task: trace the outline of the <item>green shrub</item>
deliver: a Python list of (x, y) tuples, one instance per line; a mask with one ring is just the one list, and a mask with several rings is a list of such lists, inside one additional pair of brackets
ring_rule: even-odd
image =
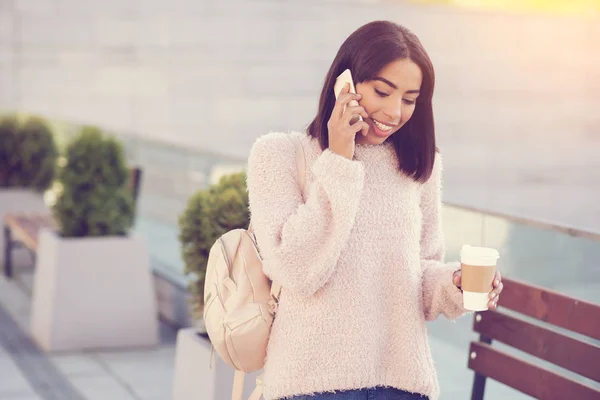
[(205, 190), (201, 190), (191, 196), (184, 211), (180, 216), (179, 221), (180, 232), (179, 236), (185, 268), (185, 274), (191, 277), (189, 288), (192, 297), (194, 317), (200, 320), (202, 316), (204, 293), (204, 285), (208, 256), (211, 248), (217, 239), (229, 230), (248, 227), (250, 217), (245, 172), (223, 176), (218, 183)]
[(20, 119), (15, 115), (0, 118), (0, 187), (16, 187), (31, 188), (40, 192), (46, 190), (52, 182), (55, 176), (56, 163), (58, 156), (58, 150), (51, 130), (44, 119), (37, 117), (29, 117)]
[(16, 150), (18, 127), (18, 121), (16, 117), (12, 116), (8, 117), (4, 117), (0, 119), (0, 187), (4, 188), (9, 187), (9, 183), (11, 178)]
[(125, 186), (129, 175), (122, 145), (116, 139), (105, 136), (98, 128), (85, 126), (67, 146), (66, 153), (66, 164), (59, 169), (58, 182), (60, 189), (53, 207), (53, 212), (59, 224), (61, 236), (68, 237), (105, 236), (126, 235), (133, 224), (134, 215), (132, 194)]

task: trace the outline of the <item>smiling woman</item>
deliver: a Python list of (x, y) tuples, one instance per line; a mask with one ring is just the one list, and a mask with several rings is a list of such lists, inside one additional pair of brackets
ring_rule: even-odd
[(365, 122), (370, 126), (356, 137), (356, 144), (380, 144), (386, 141), (393, 145), (397, 156), (399, 170), (418, 181), (424, 182), (432, 173), (436, 149), (432, 103), (435, 78), (433, 64), (417, 36), (404, 27), (387, 21), (378, 21), (359, 28), (347, 38), (340, 48), (327, 74), (320, 98), (318, 113), (308, 128), (308, 133), (313, 137), (318, 139), (323, 149), (330, 147), (336, 148), (336, 143), (330, 144), (330, 140), (337, 141), (341, 136), (331, 118), (337, 100), (331, 95), (336, 78), (346, 69), (350, 69), (355, 80), (361, 108), (349, 108), (356, 113), (366, 112)]
[[(436, 147), (432, 102), (435, 81), (433, 65), (419, 39), (405, 27), (388, 21), (375, 21), (359, 28), (343, 42), (326, 75), (316, 115), (306, 132), (272, 133), (261, 136), (253, 146), (248, 161), (247, 184), (252, 224), (265, 275), (281, 287), (277, 312), (270, 331), (262, 381), (265, 400), (422, 399), (438, 400), (439, 390), (425, 323), (442, 315), (454, 319), (464, 314), (460, 264), (444, 262), (444, 240), (441, 225), (441, 197), (442, 163)], [(498, 275), (498, 283), (489, 294), (489, 307), (494, 309), (503, 286)], [(348, 76), (347, 69), (351, 71), (355, 85), (347, 85), (339, 92), (335, 90), (337, 78)], [(303, 168), (297, 162), (298, 157), (304, 158)]]

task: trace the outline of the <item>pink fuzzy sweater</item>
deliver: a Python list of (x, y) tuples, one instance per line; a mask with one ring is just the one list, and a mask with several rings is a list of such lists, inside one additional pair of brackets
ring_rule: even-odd
[(302, 138), (306, 161), (305, 190), (301, 193), (293, 143), (286, 133), (269, 133), (256, 140), (249, 158), (247, 180), (252, 221), (264, 262), (265, 273), (283, 286), (278, 312), (271, 332), (263, 378), (265, 400), (318, 392), (387, 386), (427, 395), (433, 400), (439, 397), (438, 382), (428, 343), (426, 320), (433, 320), (441, 313), (453, 320), (464, 313), (461, 291), (452, 283), (452, 273), (460, 268), (458, 263), (448, 264), (443, 263), (444, 243), (440, 220), (441, 202), (441, 158), (437, 157), (432, 177), (423, 185), (398, 172), (395, 152), (391, 145), (357, 145), (354, 160), (349, 160), (329, 150), (322, 151), (317, 141), (304, 134), (291, 133)]

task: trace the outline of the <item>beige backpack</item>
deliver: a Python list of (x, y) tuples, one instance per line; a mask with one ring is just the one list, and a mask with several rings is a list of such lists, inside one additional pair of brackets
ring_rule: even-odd
[[(250, 225), (247, 229), (236, 229), (223, 234), (212, 247), (209, 255), (205, 280), (204, 305), (204, 320), (207, 332), (214, 348), (222, 359), (236, 370), (232, 395), (232, 400), (242, 400), (244, 377), (246, 373), (260, 370), (264, 365), (271, 326), (276, 312), (281, 287), (266, 276), (263, 271), (261, 257), (252, 228)], [(300, 183), (303, 189), (305, 176), (305, 160), (304, 151), (299, 138), (288, 136), (294, 143)], [(258, 400), (262, 394), (262, 384), (259, 376), (256, 387), (249, 400)]]

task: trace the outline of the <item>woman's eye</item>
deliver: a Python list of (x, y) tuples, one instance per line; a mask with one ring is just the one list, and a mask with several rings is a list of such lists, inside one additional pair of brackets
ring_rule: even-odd
[(415, 100), (404, 99), (405, 104), (409, 105), (413, 105), (415, 104)]
[(376, 89), (374, 89), (378, 96), (379, 95), (381, 97), (385, 97), (389, 96), (389, 95)]

